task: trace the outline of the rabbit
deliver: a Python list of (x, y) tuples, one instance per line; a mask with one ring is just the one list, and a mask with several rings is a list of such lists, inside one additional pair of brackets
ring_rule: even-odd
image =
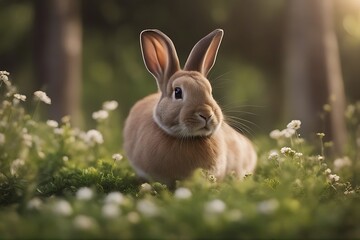
[(212, 96), (212, 88), (209, 81), (206, 77), (214, 64), (223, 35), (223, 29), (217, 29), (200, 40), (193, 48), (182, 70), (181, 68), (174, 45), (170, 38), (157, 29), (143, 30), (140, 35), (140, 42), (143, 59), (146, 67), (156, 80), (158, 92), (145, 97), (137, 102), (131, 109), (125, 121), (124, 130), (124, 150), (131, 165), (140, 178), (149, 181), (157, 181), (171, 186), (178, 180), (186, 179), (198, 168), (206, 170), (220, 180), (230, 173), (242, 178), (247, 174), (253, 173), (257, 162), (257, 154), (251, 141), (228, 125), (225, 121), (221, 109)]

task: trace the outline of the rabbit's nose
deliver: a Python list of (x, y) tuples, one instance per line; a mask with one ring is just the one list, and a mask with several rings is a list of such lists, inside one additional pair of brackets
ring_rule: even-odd
[(212, 116), (212, 114), (210, 113), (207, 114), (203, 113), (199, 113), (199, 116), (203, 119), (204, 119), (206, 123)]

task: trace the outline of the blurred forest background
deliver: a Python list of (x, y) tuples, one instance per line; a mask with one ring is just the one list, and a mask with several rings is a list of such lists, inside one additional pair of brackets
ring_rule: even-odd
[[(223, 28), (225, 33), (216, 63), (209, 76), (213, 86), (215, 97), (229, 114), (238, 116), (246, 120), (245, 124), (250, 128), (248, 135), (268, 134), (271, 130), (293, 119), (301, 119), (305, 131), (320, 132), (326, 126), (321, 119), (324, 104), (329, 104), (341, 119), (333, 119), (335, 123), (328, 127), (335, 137), (340, 136), (338, 141), (342, 141), (346, 135), (342, 119), (345, 109), (345, 101), (351, 103), (360, 99), (360, 67), (360, 0), (236, 0), (220, 1), (212, 0), (152, 1), (130, 0), (107, 0), (103, 1), (87, 0), (0, 0), (0, 68), (11, 73), (11, 81), (18, 85), (20, 93), (30, 96), (37, 90), (45, 90), (53, 101), (47, 118), (58, 120), (63, 114), (72, 114), (75, 124), (87, 127), (96, 124), (91, 118), (91, 113), (99, 109), (105, 100), (115, 100), (119, 102), (118, 123), (120, 129), (129, 109), (135, 101), (156, 90), (156, 83), (143, 64), (139, 43), (139, 33), (146, 28), (158, 28), (173, 40), (182, 65), (196, 42), (215, 28)], [(334, 96), (330, 89), (336, 90), (339, 95)]]

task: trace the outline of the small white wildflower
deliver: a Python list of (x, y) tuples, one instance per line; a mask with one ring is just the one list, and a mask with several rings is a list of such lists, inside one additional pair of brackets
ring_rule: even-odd
[(63, 156), (62, 159), (64, 162), (68, 162), (69, 161), (69, 157), (67, 156)]
[(300, 128), (301, 126), (301, 121), (299, 120), (292, 120), (287, 126), (287, 128), (296, 130)]
[(351, 191), (347, 190), (343, 193), (346, 195), (353, 194), (356, 192), (353, 190), (349, 190)]
[(112, 159), (115, 161), (120, 161), (124, 158), (123, 157), (121, 154), (117, 153), (112, 155)]
[(34, 92), (35, 97), (39, 100), (47, 104), (51, 104), (51, 100), (47, 95), (45, 92), (41, 91), (38, 91)]
[(5, 71), (0, 71), (0, 85), (2, 80), (5, 84), (5, 85), (9, 87), (10, 85), (11, 87), (11, 83), (8, 78), (9, 72)]
[(328, 168), (324, 171), (326, 175), (327, 174), (331, 174), (331, 172), (332, 172), (330, 168)]
[(32, 135), (26, 133), (25, 132), (22, 136), (24, 144), (29, 147), (33, 146), (32, 145), (33, 139)]
[(31, 210), (40, 210), (43, 204), (43, 203), (40, 198), (34, 197), (36, 198), (32, 198), (27, 204), (27, 208)]
[(53, 128), (57, 128), (59, 125), (57, 121), (53, 120), (47, 120), (46, 123), (47, 125)]
[(296, 155), (294, 156), (299, 158), (303, 156), (303, 153), (297, 152), (294, 154)]
[(118, 205), (123, 203), (124, 199), (124, 197), (122, 193), (118, 192), (113, 192), (109, 193), (105, 198), (104, 201), (106, 204), (118, 204)]
[(103, 109), (107, 111), (111, 111), (115, 110), (118, 106), (118, 102), (114, 100), (110, 101), (107, 101), (103, 103)]
[(62, 128), (54, 128), (54, 133), (57, 135), (63, 135), (64, 133), (64, 129)]
[(269, 138), (275, 139), (276, 139), (276, 140), (281, 138), (283, 136), (282, 132), (278, 129), (274, 129), (276, 130), (271, 131), (269, 135), (271, 137)]
[(37, 152), (37, 153), (40, 159), (44, 159), (46, 155), (44, 152), (40, 151)]
[(21, 168), (25, 165), (25, 161), (22, 159), (17, 159), (13, 161), (10, 166), (10, 171), (11, 175), (16, 176), (18, 176), (18, 174)]
[(334, 174), (329, 174), (328, 178), (330, 178), (328, 179), (334, 182), (336, 182), (340, 180), (340, 177), (338, 175)]
[(275, 150), (271, 150), (273, 151), (270, 151), (268, 158), (270, 160), (277, 160), (279, 157), (279, 155), (277, 151)]
[(4, 145), (6, 138), (4, 134), (2, 133), (0, 133), (0, 145)]
[(102, 144), (104, 142), (102, 134), (98, 131), (93, 129), (87, 132), (85, 138), (86, 136), (86, 141), (89, 145), (94, 146), (96, 144)]
[(319, 161), (322, 161), (326, 158), (324, 156), (318, 155), (317, 158)]
[(118, 217), (120, 214), (120, 210), (118, 205), (117, 204), (109, 203), (107, 204), (105, 204), (102, 208), (102, 214), (104, 217), (109, 219)]
[(296, 152), (289, 147), (282, 147), (280, 150), (281, 153), (287, 156), (294, 156), (294, 155)]
[(142, 199), (144, 200), (139, 200), (136, 206), (137, 210), (144, 215), (150, 217), (157, 215), (159, 211), (158, 210), (157, 206), (151, 201), (146, 199)]
[(13, 97), (21, 101), (26, 101), (26, 96), (21, 94), (15, 93), (17, 94), (12, 95), (15, 96)]
[(150, 192), (152, 190), (152, 186), (148, 183), (145, 183), (141, 184), (140, 188), (140, 192)]
[(192, 195), (191, 191), (187, 188), (181, 187), (177, 189), (176, 188), (174, 195), (175, 198), (180, 199), (187, 199), (191, 197)]
[(109, 114), (107, 111), (103, 110), (98, 110), (100, 111), (94, 112), (92, 114), (92, 118), (95, 120), (100, 121), (104, 120), (108, 118)]
[(352, 163), (349, 157), (344, 157), (342, 158), (338, 158), (334, 160), (334, 170), (337, 171), (338, 171), (345, 167), (349, 167), (353, 164)]
[(97, 225), (95, 220), (92, 218), (88, 216), (84, 215), (79, 215), (75, 217), (73, 221), (74, 227), (81, 230), (88, 230), (92, 229)]
[(325, 133), (316, 133), (316, 134), (321, 140), (325, 135)]
[(71, 117), (69, 115), (65, 115), (67, 116), (63, 116), (61, 119), (61, 122), (65, 124), (68, 123), (70, 123)]
[(294, 184), (298, 187), (302, 187), (303, 185), (302, 181), (301, 180), (297, 178), (294, 182)]
[(226, 204), (221, 200), (219, 199), (215, 199), (211, 201), (206, 203), (205, 206), (205, 211), (206, 213), (215, 214), (219, 214), (224, 212), (226, 208)]
[(76, 193), (76, 198), (79, 200), (88, 200), (92, 199), (94, 194), (92, 189), (91, 189), (87, 187), (82, 187), (81, 189), (80, 187)]
[(281, 132), (281, 135), (285, 137), (286, 138), (290, 138), (296, 133), (295, 129), (290, 128), (285, 128), (287, 129), (283, 129)]
[(260, 202), (257, 206), (258, 211), (263, 214), (270, 214), (274, 212), (279, 206), (279, 202), (275, 199), (270, 199), (268, 200), (267, 200)]
[(65, 200), (59, 199), (61, 200), (56, 201), (54, 204), (52, 209), (54, 213), (55, 213), (62, 216), (70, 216), (73, 212), (73, 210), (70, 204), (70, 203)]

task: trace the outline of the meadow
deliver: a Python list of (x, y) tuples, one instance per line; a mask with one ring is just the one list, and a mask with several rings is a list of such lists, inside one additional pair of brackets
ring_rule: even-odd
[(316, 142), (301, 138), (301, 120), (290, 120), (283, 128), (253, 139), (257, 148), (259, 160), (256, 172), (240, 181), (231, 176), (220, 182), (212, 175), (200, 169), (188, 180), (177, 182), (175, 189), (169, 189), (160, 183), (147, 183), (139, 182), (124, 155), (120, 142), (116, 150), (112, 141), (111, 129), (119, 127), (113, 119), (118, 103), (114, 101), (105, 101), (101, 108), (90, 116), (97, 123), (94, 129), (80, 129), (72, 126), (70, 118), (65, 116), (60, 123), (53, 120), (41, 120), (39, 113), (44, 106), (51, 106), (51, 100), (43, 91), (37, 91), (31, 96), (22, 95), (10, 81), (8, 72), (2, 70), (0, 77), (0, 239), (50, 239), (94, 238), (99, 239), (198, 239), (202, 238), (243, 239), (360, 239), (360, 162), (360, 102), (348, 106), (346, 113), (349, 131), (349, 136), (344, 156), (336, 157), (330, 154), (332, 146), (331, 142), (323, 142), (324, 133), (314, 133)]

